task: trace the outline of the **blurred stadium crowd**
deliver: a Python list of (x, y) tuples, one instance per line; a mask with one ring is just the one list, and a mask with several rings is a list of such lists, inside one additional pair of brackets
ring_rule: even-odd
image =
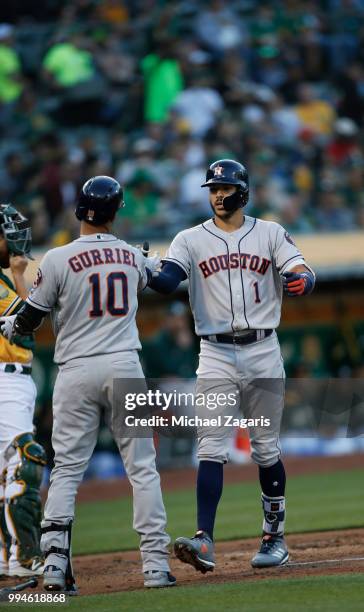
[(364, 0), (279, 1), (225, 0), (124, 0), (1, 0), (0, 17), (0, 201), (14, 201), (32, 220), (35, 245), (64, 243), (77, 233), (73, 211), (76, 194), (85, 179), (98, 173), (116, 176), (126, 188), (126, 208), (119, 214), (120, 232), (128, 240), (168, 238), (179, 230), (210, 215), (206, 192), (199, 187), (208, 163), (220, 157), (239, 158), (249, 169), (252, 185), (248, 214), (277, 220), (294, 233), (364, 229)]

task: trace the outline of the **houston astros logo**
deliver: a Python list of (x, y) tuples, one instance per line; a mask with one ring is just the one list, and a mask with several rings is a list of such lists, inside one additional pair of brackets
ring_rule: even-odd
[(36, 277), (33, 283), (33, 288), (34, 288), (38, 287), (41, 283), (43, 278), (42, 276), (42, 272), (40, 268), (38, 268), (36, 275)]
[(221, 166), (219, 165), (214, 168), (214, 176), (218, 176), (219, 177), (223, 175), (223, 170), (225, 169)]
[(284, 235), (286, 240), (291, 244), (295, 246), (295, 244), (293, 240), (287, 231), (286, 231)]

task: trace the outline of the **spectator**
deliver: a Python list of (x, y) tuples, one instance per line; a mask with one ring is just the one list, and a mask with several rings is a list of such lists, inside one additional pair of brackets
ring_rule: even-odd
[(319, 97), (315, 92), (314, 85), (307, 83), (303, 83), (298, 90), (298, 102), (295, 108), (298, 117), (301, 123), (302, 129), (312, 132), (314, 136), (321, 137), (326, 137), (331, 135), (335, 118), (335, 111), (332, 105)]
[(179, 92), (183, 89), (183, 79), (178, 60), (175, 56), (172, 40), (167, 37), (159, 41), (156, 51), (145, 56), (142, 61), (141, 66), (144, 78), (144, 115), (145, 121), (150, 122), (164, 123), (168, 117), (169, 110)]
[(9, 112), (20, 96), (23, 88), (22, 79), (22, 71), (20, 58), (14, 47), (13, 34), (13, 27), (9, 24), (4, 23), (0, 25), (0, 121), (2, 125), (6, 125), (9, 117)]
[(131, 148), (130, 155), (125, 160), (124, 159), (116, 170), (116, 178), (123, 184), (129, 183), (137, 171), (146, 171), (149, 176), (152, 176), (156, 183), (158, 183), (157, 156), (158, 145), (152, 138), (138, 138), (133, 144)]
[(329, 143), (326, 149), (326, 153), (330, 162), (338, 166), (348, 163), (350, 159), (353, 159), (361, 155), (358, 143), (358, 128), (354, 121), (349, 118), (343, 117), (336, 120), (334, 124), (334, 131), (333, 138)]
[(106, 22), (111, 25), (118, 24), (125, 24), (128, 20), (129, 16), (128, 11), (124, 3), (119, 0), (104, 0), (100, 3), (98, 3), (97, 9), (97, 13), (99, 18), (102, 22)]
[(212, 0), (204, 10), (199, 11), (195, 21), (194, 28), (197, 37), (204, 47), (213, 53), (215, 58), (220, 57), (223, 53), (244, 45), (248, 44), (248, 32), (244, 22), (240, 19), (233, 7), (223, 0)]
[(297, 141), (297, 138), (300, 130), (301, 124), (300, 120), (292, 106), (286, 104), (282, 96), (278, 94), (273, 96), (268, 105), (270, 116), (275, 133), (274, 139), (276, 144), (282, 144), (294, 146)]
[(59, 99), (58, 119), (72, 125), (84, 122), (93, 123), (99, 121), (103, 105), (107, 99), (107, 89), (106, 82), (97, 71), (91, 47), (87, 39), (79, 34), (74, 33), (67, 39), (52, 45), (43, 59), (43, 76), (50, 89), (50, 93), (56, 95)]
[(129, 53), (124, 50), (120, 42), (120, 38), (115, 32), (110, 35), (106, 34), (104, 39), (99, 45), (97, 49), (96, 60), (97, 64), (101, 71), (107, 79), (109, 83), (116, 87), (130, 83), (136, 77), (136, 62), (134, 57)]
[(15, 102), (19, 97), (22, 91), (21, 76), (21, 64), (19, 56), (17, 52), (14, 48), (13, 31), (13, 26), (3, 23), (5, 24), (0, 24), (0, 102), (3, 104), (10, 104)]
[(196, 137), (204, 137), (208, 131), (214, 126), (218, 115), (223, 110), (224, 104), (219, 92), (214, 88), (212, 79), (206, 71), (202, 71), (196, 73), (192, 76), (188, 87), (177, 96), (173, 108), (179, 117), (186, 121), (192, 135)]
[[(300, 231), (325, 231), (326, 221), (329, 231), (363, 227), (363, 95), (364, 91), (362, 1), (308, 3), (298, 0), (286, 3), (228, 3), (223, 0), (161, 3), (82, 0), (66, 1), (35, 11), (37, 22), (28, 25), (29, 11), (25, 6), (6, 13), (11, 24), (0, 24), (0, 125), (3, 135), (0, 151), (2, 181), (0, 189), (2, 199), (16, 198), (39, 219), (38, 241), (60, 239), (59, 228), (72, 221), (66, 216), (75, 186), (74, 172), (85, 178), (94, 171), (116, 173), (122, 182), (130, 182), (137, 171), (145, 172), (140, 189), (134, 185), (128, 189), (137, 200), (138, 220), (124, 217), (132, 232), (143, 233), (143, 218), (154, 236), (166, 238), (184, 227), (187, 216), (197, 222), (209, 213), (209, 207), (199, 187), (201, 169), (209, 160), (225, 157), (242, 158), (260, 182), (253, 186), (249, 212), (260, 211), (257, 216), (269, 216)], [(327, 185), (337, 184), (338, 198), (326, 196)], [(24, 168), (17, 170), (20, 160), (6, 156), (20, 150)], [(13, 97), (11, 102), (3, 102), (1, 91)], [(47, 142), (50, 134), (57, 134), (59, 142)]]
[(53, 44), (44, 57), (43, 61), (44, 77), (54, 92), (65, 91), (80, 84), (85, 84), (95, 77), (95, 68), (92, 54), (85, 47), (84, 40), (79, 35), (75, 34), (67, 40)]

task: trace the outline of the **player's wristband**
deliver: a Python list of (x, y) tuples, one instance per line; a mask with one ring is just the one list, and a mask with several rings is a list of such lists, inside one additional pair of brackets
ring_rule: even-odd
[(173, 292), (178, 286), (180, 282), (187, 278), (185, 273), (180, 266), (172, 262), (167, 262), (162, 264), (162, 269), (157, 275), (153, 276), (150, 281), (148, 279), (148, 284), (151, 288), (160, 293), (164, 294), (168, 294)]
[(36, 308), (25, 302), (22, 306), (18, 312), (14, 325), (14, 332), (15, 334), (24, 336), (31, 335), (41, 324), (43, 320), (47, 313)]
[(310, 271), (302, 273), (302, 276), (305, 277), (305, 289), (303, 295), (305, 295), (309, 294), (313, 291), (315, 284), (315, 278), (313, 274)]

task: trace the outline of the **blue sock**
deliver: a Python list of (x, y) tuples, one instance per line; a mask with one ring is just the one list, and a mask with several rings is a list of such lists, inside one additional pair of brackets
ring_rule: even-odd
[(200, 461), (199, 465), (197, 481), (197, 516), (198, 530), (204, 530), (213, 540), (213, 534), (216, 512), (219, 501), (221, 497), (223, 486), (223, 464), (212, 461)]
[(259, 475), (262, 492), (269, 497), (279, 497), (285, 495), (285, 490), (286, 478), (284, 466), (280, 458), (277, 463), (269, 467), (265, 467), (259, 466)]

